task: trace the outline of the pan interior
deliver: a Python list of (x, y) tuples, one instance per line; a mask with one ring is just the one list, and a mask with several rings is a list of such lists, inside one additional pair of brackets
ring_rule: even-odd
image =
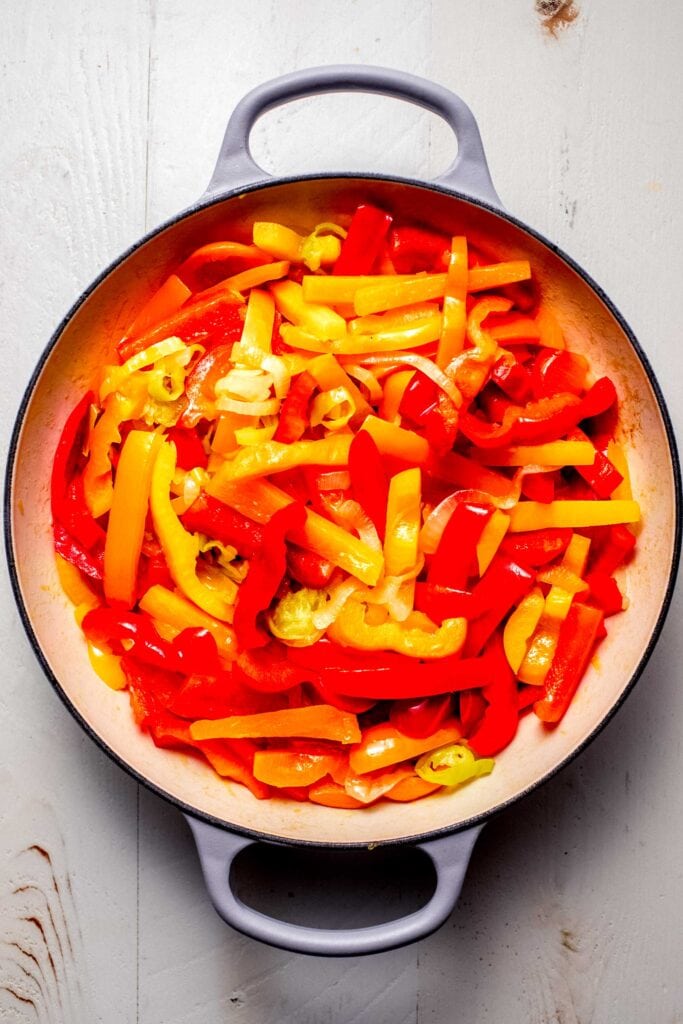
[[(665, 601), (676, 553), (676, 478), (666, 427), (650, 377), (621, 324), (590, 284), (545, 243), (505, 218), (464, 199), (409, 183), (369, 178), (318, 178), (275, 184), (217, 202), (182, 217), (141, 244), (105, 275), (66, 323), (42, 365), (26, 408), (15, 454), (11, 498), (11, 533), (17, 580), (26, 617), (48, 669), (75, 712), (110, 753), (170, 799), (236, 828), (289, 840), (330, 844), (369, 843), (395, 840), (460, 826), (507, 803), (537, 783), (580, 748), (619, 702), (642, 663)], [(566, 718), (554, 731), (547, 730), (532, 716), (526, 717), (513, 744), (499, 756), (493, 774), (473, 784), (411, 805), (380, 804), (361, 813), (279, 800), (256, 801), (243, 787), (223, 781), (191, 755), (157, 749), (134, 725), (126, 693), (113, 693), (93, 674), (73, 611), (58, 583), (52, 552), (49, 501), (50, 468), (58, 434), (69, 411), (91, 384), (98, 364), (113, 360), (114, 346), (140, 303), (194, 247), (216, 239), (250, 240), (254, 220), (276, 220), (306, 231), (322, 220), (346, 223), (360, 200), (374, 202), (393, 213), (398, 221), (418, 222), (448, 233), (465, 233), (475, 245), (499, 259), (530, 258), (545, 301), (563, 324), (568, 346), (588, 355), (595, 376), (610, 374), (621, 397), (621, 432), (628, 449), (634, 492), (643, 508), (636, 560), (621, 573), (629, 611), (608, 621), (609, 630)]]

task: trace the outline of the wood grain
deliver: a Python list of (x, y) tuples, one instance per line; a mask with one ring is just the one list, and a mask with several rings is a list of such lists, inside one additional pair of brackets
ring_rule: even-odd
[[(178, 813), (150, 795), (138, 788), (93, 746), (53, 696), (26, 643), (5, 580), (0, 640), (7, 664), (0, 700), (3, 744), (0, 777), (0, 1021), (15, 1024), (191, 1024), (296, 1022), (300, 1024), (439, 1024), (456, 1019), (473, 1024), (672, 1024), (683, 1021), (683, 988), (678, 979), (683, 958), (680, 777), (683, 770), (680, 589), (660, 644), (638, 688), (612, 723), (576, 764), (489, 825), (480, 840), (458, 909), (444, 928), (413, 948), (349, 962), (297, 957), (253, 943), (226, 928), (208, 904), (192, 842)], [(683, 274), (681, 178), (683, 105), (683, 8), (669, 4), (666, 14), (637, 0), (576, 0), (578, 17), (552, 38), (541, 25), (534, 1), (396, 0), (251, 0), (102, 0), (29, 0), (20, 6), (1, 0), (0, 212), (2, 343), (13, 369), (1, 379), (0, 423), (7, 438), (19, 396), (45, 341), (71, 301), (105, 263), (145, 230), (195, 200), (209, 180), (228, 114), (245, 90), (285, 70), (329, 62), (379, 63), (430, 77), (461, 93), (478, 117), (494, 180), (508, 209), (566, 248), (594, 274), (634, 326), (661, 380), (680, 436), (683, 426), (678, 292)], [(273, 173), (358, 168), (430, 177), (448, 164), (455, 145), (443, 125), (424, 113), (391, 101), (326, 97), (270, 113), (253, 132), (254, 155)]]

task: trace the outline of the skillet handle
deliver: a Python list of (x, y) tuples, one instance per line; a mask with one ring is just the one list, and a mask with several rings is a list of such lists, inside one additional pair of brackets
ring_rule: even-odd
[(419, 910), (404, 917), (377, 925), (352, 929), (321, 929), (293, 924), (265, 915), (242, 902), (233, 890), (230, 872), (233, 861), (240, 851), (254, 844), (254, 840), (221, 829), (185, 815), (196, 842), (204, 877), (211, 900), (218, 914), (235, 929), (264, 943), (294, 952), (320, 956), (354, 956), (382, 952), (405, 945), (427, 936), (443, 924), (457, 902), (474, 844), (483, 826), (476, 826), (466, 831), (415, 845), (429, 856), (436, 871), (437, 883), (431, 899)]
[(457, 139), (458, 151), (455, 160), (435, 182), (443, 187), (484, 201), (498, 208), (502, 205), (491, 180), (478, 126), (470, 109), (460, 97), (438, 84), (397, 70), (361, 65), (333, 65), (297, 71), (264, 83), (247, 94), (237, 105), (229, 121), (213, 175), (206, 192), (207, 196), (270, 180), (270, 176), (252, 158), (249, 143), (250, 132), (259, 117), (274, 108), (300, 98), (333, 92), (362, 92), (385, 95), (406, 101), (424, 108), (438, 115), (449, 125)]

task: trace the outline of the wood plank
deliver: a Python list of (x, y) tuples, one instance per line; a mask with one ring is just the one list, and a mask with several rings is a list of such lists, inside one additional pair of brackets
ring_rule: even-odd
[[(66, 5), (50, 0), (4, 11), (0, 50), (0, 80), (3, 96), (0, 165), (4, 185), (0, 195), (0, 235), (3, 255), (2, 294), (4, 353), (14, 371), (0, 380), (0, 413), (3, 437), (9, 435), (19, 392), (57, 322), (90, 279), (143, 229), (144, 195), (128, 188), (132, 179), (144, 181), (147, 72), (146, 5), (134, 0), (97, 8), (79, 0)], [(0, 1015), (3, 1020), (52, 1022), (109, 1021), (131, 1024), (136, 1018), (137, 817), (135, 784), (96, 749), (51, 691), (24, 638), (7, 582), (3, 579), (0, 641), (7, 658), (0, 712), (3, 746), (0, 822)]]

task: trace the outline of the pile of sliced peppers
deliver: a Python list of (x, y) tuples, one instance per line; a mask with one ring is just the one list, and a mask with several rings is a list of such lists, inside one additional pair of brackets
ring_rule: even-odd
[(610, 617), (626, 606), (617, 572), (632, 556), (640, 510), (632, 497), (625, 451), (617, 438), (617, 391), (609, 377), (594, 378), (585, 356), (566, 348), (561, 326), (540, 298), (527, 260), (495, 262), (466, 239), (394, 222), (390, 213), (364, 203), (345, 226), (324, 222), (308, 233), (275, 223), (254, 223), (249, 239), (210, 242), (188, 255), (138, 313), (100, 376), (67, 418), (54, 459), (51, 491), (55, 549), (63, 588), (73, 602), (94, 670), (112, 689), (127, 689), (135, 721), (161, 747), (179, 748), (205, 759), (219, 776), (247, 786), (256, 798), (279, 796), (342, 808), (362, 808), (382, 800), (413, 801), (486, 776), (530, 709), (549, 728), (566, 713)]

